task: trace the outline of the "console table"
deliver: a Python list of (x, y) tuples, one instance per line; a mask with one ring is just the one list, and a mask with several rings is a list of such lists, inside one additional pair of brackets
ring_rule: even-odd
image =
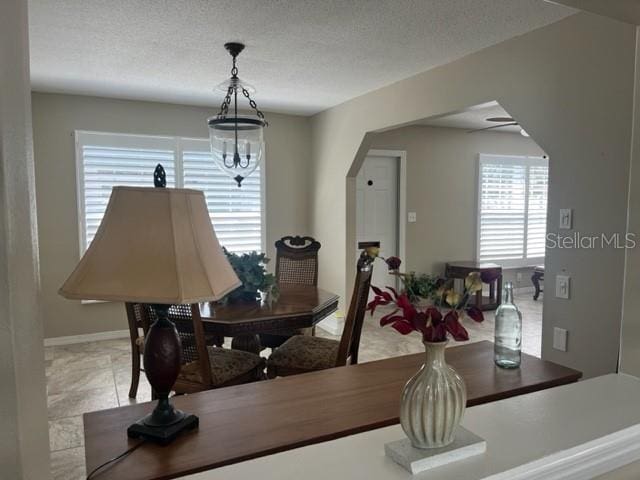
[(482, 310), (494, 310), (501, 304), (502, 288), (502, 268), (500, 265), (493, 263), (469, 261), (457, 261), (455, 262), (447, 262), (445, 270), (445, 277), (450, 278), (465, 279), (470, 273), (479, 272), (483, 283), (489, 284), (489, 297), (483, 297), (482, 289), (476, 293), (476, 306)]
[[(199, 430), (185, 434), (166, 447), (146, 443), (130, 455), (101, 472), (99, 480), (148, 480), (169, 479), (242, 461), (346, 436), (398, 423), (400, 393), (405, 382), (418, 370), (424, 359), (424, 354), (415, 354), (382, 360), (177, 397), (173, 400), (176, 407), (200, 416)], [(468, 392), (468, 406), (477, 405), (577, 381), (581, 376), (580, 372), (524, 354), (521, 369), (505, 370), (495, 367), (493, 360), (493, 343), (484, 341), (446, 349), (447, 360), (465, 379)], [(86, 465), (88, 471), (123, 452), (137, 442), (126, 437), (126, 426), (151, 411), (154, 402), (140, 404), (84, 414)]]

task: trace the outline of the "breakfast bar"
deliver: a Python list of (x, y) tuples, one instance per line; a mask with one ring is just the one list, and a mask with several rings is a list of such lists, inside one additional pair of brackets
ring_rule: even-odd
[[(154, 480), (175, 478), (309, 445), (325, 442), (397, 424), (401, 390), (405, 382), (417, 371), (424, 360), (424, 354), (415, 354), (355, 365), (177, 397), (173, 400), (177, 407), (198, 415), (200, 419), (199, 429), (185, 434), (166, 447), (150, 444), (143, 445), (128, 456), (101, 471), (99, 480)], [(446, 361), (464, 377), (468, 393), (468, 406), (478, 405), (574, 382), (582, 376), (580, 372), (524, 354), (521, 368), (517, 370), (498, 369), (493, 362), (493, 344), (486, 341), (448, 348)], [(128, 439), (125, 432), (128, 425), (150, 411), (154, 406), (152, 402), (85, 414), (84, 421), (87, 472), (136, 445), (136, 440)]]

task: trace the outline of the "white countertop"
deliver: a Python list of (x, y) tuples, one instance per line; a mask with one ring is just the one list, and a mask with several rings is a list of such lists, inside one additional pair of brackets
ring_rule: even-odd
[[(590, 479), (640, 460), (640, 380), (632, 376), (612, 374), (556, 388), (469, 408), (462, 423), (466, 428), (487, 440), (487, 453), (413, 476), (385, 456), (384, 443), (404, 437), (399, 425), (379, 429), (252, 460), (185, 477), (194, 480), (325, 480), (329, 479), (396, 480), (414, 478), (418, 480), (519, 480)], [(640, 478), (639, 474), (627, 478)], [(621, 478), (612, 473), (611, 478)]]

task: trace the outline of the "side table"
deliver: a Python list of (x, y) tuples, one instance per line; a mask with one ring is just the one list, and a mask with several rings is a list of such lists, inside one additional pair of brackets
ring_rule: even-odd
[(489, 296), (486, 298), (481, 290), (476, 293), (476, 306), (484, 311), (489, 310), (495, 310), (501, 302), (502, 288), (502, 266), (494, 263), (489, 263), (469, 261), (457, 261), (446, 263), (445, 278), (452, 278), (465, 279), (471, 272), (479, 272), (483, 283), (489, 284)]

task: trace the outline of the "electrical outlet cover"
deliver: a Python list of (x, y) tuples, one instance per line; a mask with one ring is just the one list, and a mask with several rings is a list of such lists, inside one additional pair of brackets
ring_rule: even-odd
[(565, 329), (554, 327), (553, 344), (553, 348), (557, 350), (567, 352), (567, 341), (568, 331)]

